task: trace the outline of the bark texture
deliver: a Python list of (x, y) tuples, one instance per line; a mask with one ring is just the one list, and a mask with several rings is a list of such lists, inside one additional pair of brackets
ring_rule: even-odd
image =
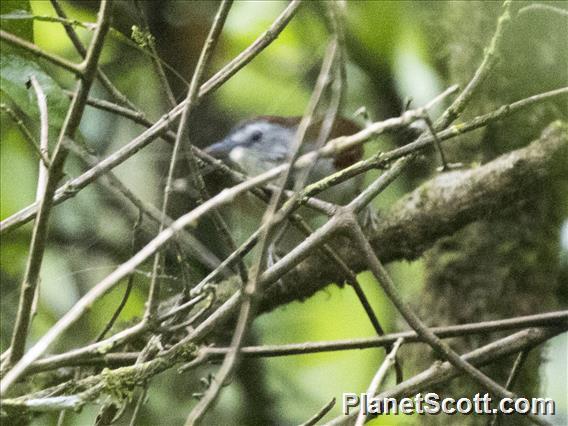
[[(566, 212), (562, 202), (567, 183), (552, 176), (539, 181), (521, 173), (509, 182), (521, 190), (502, 204), (480, 212), (480, 217), (451, 236), (440, 239), (426, 255), (426, 287), (420, 305), (422, 317), (432, 324), (453, 324), (536, 313), (558, 308), (559, 270), (559, 238), (562, 219)], [(516, 16), (512, 31), (508, 34), (499, 64), (481, 92), (473, 101), (465, 118), (471, 117), (503, 103), (554, 87), (565, 87), (567, 80), (567, 50), (560, 34), (549, 20), (557, 20), (560, 26), (562, 17), (533, 13)], [(443, 33), (447, 55), (448, 82), (461, 84), (469, 79), (482, 56), (487, 37), (493, 31), (500, 6), (499, 2), (453, 2), (446, 5), (442, 19), (447, 25)], [(463, 137), (449, 145), (451, 161), (472, 162), (486, 162), (503, 152), (525, 145), (552, 120), (566, 117), (566, 102), (557, 104), (548, 103)], [(513, 391), (526, 397), (539, 396), (539, 366), (543, 358), (541, 349), (531, 352)], [(456, 379), (449, 388), (442, 389), (442, 394), (470, 396), (481, 390), (468, 380)], [(436, 423), (486, 424), (487, 418), (471, 416), (447, 416), (425, 420)], [(505, 383), (514, 359), (510, 358), (485, 370), (489, 375), (500, 383)], [(470, 350), (497, 336), (479, 336), (455, 341), (453, 347), (461, 352)], [(428, 366), (433, 359), (422, 354), (414, 354), (419, 368)], [(524, 424), (525, 418), (516, 416), (500, 419), (501, 424)], [(525, 4), (516, 3), (513, 10), (517, 11)], [(498, 216), (493, 215), (495, 207), (501, 209)], [(522, 171), (522, 164), (517, 163), (514, 168)], [(462, 197), (455, 197), (455, 202), (459, 204)]]

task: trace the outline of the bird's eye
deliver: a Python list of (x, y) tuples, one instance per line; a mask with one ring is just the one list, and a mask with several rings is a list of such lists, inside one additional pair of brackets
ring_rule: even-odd
[(256, 131), (254, 131), (251, 136), (251, 141), (253, 142), (257, 142), (261, 140), (262, 138), (262, 132), (258, 130)]

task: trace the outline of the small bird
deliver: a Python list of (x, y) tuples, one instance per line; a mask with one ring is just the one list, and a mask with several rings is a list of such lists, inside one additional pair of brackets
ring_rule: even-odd
[[(225, 138), (219, 142), (209, 146), (204, 150), (209, 154), (228, 163), (235, 165), (250, 176), (255, 176), (282, 164), (289, 160), (293, 147), (295, 136), (301, 117), (260, 116), (242, 122), (233, 128)], [(334, 158), (319, 158), (312, 168), (305, 184), (317, 181), (346, 167), (360, 160), (363, 155), (363, 148), (359, 145), (340, 153)], [(319, 196), (323, 199), (338, 204), (345, 204), (358, 194), (361, 188), (361, 179), (354, 178), (327, 190)], [(336, 118), (328, 139), (354, 134), (360, 130), (356, 124), (349, 120), (342, 118)], [(321, 122), (316, 122), (309, 128), (301, 149), (302, 154), (314, 150), (320, 128)], [(299, 174), (297, 170), (292, 177), (293, 184)]]
[[(238, 168), (250, 176), (256, 176), (289, 161), (295, 142), (296, 133), (302, 117), (259, 116), (239, 123), (219, 142), (209, 146), (204, 150), (210, 155)], [(346, 167), (360, 160), (363, 155), (363, 148), (359, 145), (339, 153), (335, 158), (318, 158), (306, 178), (299, 178), (306, 175), (296, 168), (290, 179), (288, 189), (313, 183)], [(362, 185), (362, 174), (328, 189), (317, 195), (320, 199), (344, 206), (360, 192)], [(302, 234), (284, 224), (268, 249), (268, 265), (274, 264), (276, 260), (291, 249), (305, 238)], [(250, 203), (238, 203), (236, 209), (231, 209), (232, 220), (238, 224), (238, 229), (245, 235), (249, 235), (258, 225), (263, 209), (252, 208)], [(331, 129), (328, 140), (357, 133), (361, 129), (350, 120), (337, 117)], [(315, 149), (322, 122), (316, 122), (308, 128), (299, 153), (304, 154)], [(318, 216), (308, 209), (302, 209), (298, 212), (313, 226), (318, 226)]]

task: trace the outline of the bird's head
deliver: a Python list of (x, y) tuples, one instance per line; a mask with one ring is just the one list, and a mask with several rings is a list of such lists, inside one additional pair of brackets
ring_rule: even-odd
[(268, 116), (262, 116), (241, 123), (234, 127), (224, 139), (206, 148), (206, 152), (214, 157), (236, 164), (245, 172), (250, 175), (256, 175), (266, 171), (286, 161), (299, 121), (295, 117), (289, 118), (283, 118)]
[[(206, 148), (206, 152), (216, 158), (235, 164), (249, 175), (254, 176), (266, 171), (285, 162), (288, 158), (301, 117), (260, 116), (243, 122), (233, 128), (224, 139)], [(339, 154), (333, 161), (328, 161), (333, 168), (339, 170), (359, 160), (362, 155), (362, 149), (359, 145)], [(330, 134), (330, 138), (345, 135), (350, 135), (358, 131), (359, 127), (349, 120), (338, 118), (335, 123)], [(308, 151), (313, 148), (313, 144), (319, 130), (319, 122), (309, 129), (303, 147), (303, 151)]]

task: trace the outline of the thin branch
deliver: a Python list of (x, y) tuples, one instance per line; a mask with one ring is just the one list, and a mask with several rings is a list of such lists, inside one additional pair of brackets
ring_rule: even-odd
[[(173, 222), (173, 219), (167, 215), (163, 216), (158, 208), (151, 203), (143, 200), (126, 187), (114, 173), (110, 171), (96, 181), (116, 199), (121, 202), (125, 199), (129, 201), (135, 209), (128, 209), (127, 211), (135, 221), (141, 212), (152, 221), (159, 225), (163, 219), (168, 226)], [(215, 269), (220, 263), (220, 259), (188, 230), (184, 230), (178, 234), (178, 238), (186, 252), (193, 258), (208, 268)], [(94, 167), (98, 162), (98, 158), (89, 152), (79, 144), (73, 143), (68, 147), (89, 167)], [(150, 229), (145, 232), (151, 236), (155, 236), (155, 229)]]
[[(241, 348), (243, 355), (249, 357), (275, 357), (295, 355), (302, 355), (333, 351), (386, 347), (393, 344), (399, 339), (404, 339), (404, 344), (424, 343), (423, 339), (414, 331), (406, 331), (368, 338), (341, 340), (326, 342), (311, 342), (295, 344), (254, 346)], [(463, 337), (473, 334), (483, 334), (529, 327), (541, 327), (568, 328), (568, 311), (557, 311), (548, 313), (475, 323), (442, 327), (434, 327), (430, 330), (440, 338), (450, 338)], [(219, 358), (227, 352), (229, 348), (206, 347), (202, 351), (211, 359)]]
[[(163, 135), (173, 120), (180, 115), (185, 105), (185, 99), (168, 113), (163, 116), (144, 132), (115, 153), (102, 161), (98, 165), (77, 178), (69, 182), (57, 191), (56, 204), (73, 196), (81, 189), (103, 174), (125, 161), (156, 138)], [(293, 0), (277, 18), (270, 27), (236, 58), (225, 66), (200, 87), (199, 100), (219, 87), (266, 48), (270, 43), (274, 41), (284, 29), (295, 14), (302, 0)], [(0, 223), (0, 233), (22, 225), (37, 215), (38, 206), (33, 204), (1, 222)], [(230, 170), (220, 162), (203, 153), (199, 150), (192, 148), (200, 158), (206, 158), (209, 163), (213, 163), (225, 170)]]
[[(465, 361), (479, 368), (495, 361), (523, 350), (535, 347), (565, 331), (567, 328), (530, 328), (490, 343), (463, 355)], [(386, 398), (399, 398), (410, 395), (415, 395), (425, 389), (432, 389), (461, 375), (461, 371), (449, 362), (437, 362), (427, 369), (390, 389), (383, 392), (375, 397), (380, 401)], [(359, 410), (355, 410), (347, 416), (341, 416), (329, 422), (325, 426), (351, 425), (358, 414)]]
[[(46, 95), (36, 78), (33, 74), (30, 78), (30, 83), (34, 90), (37, 100), (40, 119), (40, 140), (39, 147), (41, 155), (38, 167), (38, 176), (36, 194), (36, 202), (41, 203), (45, 193), (47, 185), (47, 181), (49, 173), (49, 166), (43, 160), (43, 158), (49, 158), (49, 121)], [(29, 323), (32, 323), (37, 311), (40, 293), (40, 286), (36, 284), (33, 299), (30, 306)], [(9, 367), (6, 364), (4, 368)]]
[[(339, 254), (328, 244), (323, 244), (321, 250), (334, 262), (345, 277), (346, 283), (353, 288), (358, 299), (377, 334), (380, 336), (384, 335), (385, 333), (377, 317), (374, 312), (372, 307), (357, 279), (356, 275), (343, 260)], [(302, 220), (298, 225), (303, 228), (305, 235), (309, 237), (313, 232), (305, 221)]]
[(38, 355), (33, 354), (25, 359), (21, 359), (24, 351), (29, 326), (30, 310), (37, 285), (46, 242), (48, 221), (52, 204), (52, 200), (59, 181), (63, 173), (63, 167), (67, 154), (63, 141), (68, 137), (72, 137), (79, 125), (85, 105), (88, 93), (95, 76), (96, 65), (102, 50), (104, 38), (109, 27), (110, 11), (109, 1), (102, 1), (99, 13), (97, 28), (84, 63), (80, 67), (82, 77), (77, 86), (76, 94), (71, 103), (58, 140), (53, 152), (46, 185), (35, 224), (30, 245), (30, 252), (24, 278), (22, 282), (20, 300), (11, 344), (10, 363), (15, 365), (6, 375), (0, 383), (0, 395), (4, 394), (23, 372), (22, 367), (36, 359)]
[[(465, 123), (449, 127), (436, 134), (440, 142), (468, 132), (475, 130), (492, 122), (495, 122), (507, 117), (512, 114), (520, 111), (525, 108), (554, 98), (568, 95), (568, 87), (564, 87), (532, 96), (510, 104), (504, 105), (489, 113), (477, 117)], [(412, 153), (417, 152), (431, 145), (434, 141), (433, 136), (426, 136), (406, 145), (388, 152), (383, 155), (384, 161), (388, 162)]]
[(240, 70), (244, 66), (250, 62), (253, 58), (277, 38), (281, 32), (287, 25), (295, 15), (298, 9), (301, 4), (302, 0), (292, 0), (278, 17), (274, 21), (268, 29), (258, 37), (255, 41), (232, 60), (220, 71), (205, 83), (201, 87), (199, 93), (200, 98), (219, 87), (226, 81)]
[[(94, 343), (60, 354), (51, 356), (35, 362), (33, 365), (41, 366), (44, 361), (48, 365), (59, 366), (66, 365), (70, 362), (76, 362), (80, 363), (94, 356), (100, 356), (102, 352), (104, 357), (113, 357), (112, 353), (104, 355), (118, 346), (123, 344), (141, 335), (149, 330), (149, 324), (140, 322), (138, 324), (121, 331), (106, 339), (99, 342)], [(28, 371), (34, 371), (33, 369)]]
[(425, 340), (438, 355), (449, 362), (457, 369), (473, 379), (496, 396), (503, 398), (517, 399), (517, 396), (500, 385), (465, 360), (427, 328), (421, 320), (414, 312), (404, 301), (394, 283), (391, 279), (388, 273), (376, 256), (360, 228), (356, 220), (349, 220), (349, 230), (354, 240), (360, 248), (366, 260), (368, 266), (379, 282), (384, 291), (408, 324)]
[(216, 298), (213, 292), (208, 295), (210, 296), (207, 304), (194, 314), (185, 322), (167, 327), (163, 327), (169, 332), (172, 332), (191, 326), (206, 312), (210, 310), (214, 303)]
[[(131, 274), (128, 278), (125, 290), (123, 295), (119, 304), (115, 310), (111, 318), (95, 340), (95, 343), (99, 342), (104, 339), (104, 337), (111, 329), (116, 321), (120, 315), (128, 300), (134, 283), (134, 274)], [(141, 223), (143, 219), (141, 212), (138, 218), (133, 227), (132, 234), (131, 247), (131, 251), (133, 255), (136, 249), (140, 227)]]
[[(72, 25), (66, 22), (67, 16), (57, 0), (50, 0), (53, 8), (59, 17), (63, 20), (62, 24), (67, 34), (79, 55), (84, 58), (86, 57), (87, 51), (81, 41)], [(101, 68), (97, 66), (97, 76), (102, 85), (113, 98), (132, 109), (136, 111), (143, 116), (144, 114), (138, 110), (128, 99), (125, 95), (120, 92), (113, 84), (106, 74), (102, 70)]]
[(517, 13), (519, 15), (532, 12), (547, 12), (557, 14), (561, 16), (568, 18), (568, 10), (553, 6), (553, 5), (548, 4), (534, 3), (536, 4), (531, 4), (520, 9)]
[[(505, 387), (507, 389), (512, 389), (516, 380), (517, 379), (526, 360), (531, 349), (526, 349), (518, 353), (512, 368), (509, 374)], [(489, 423), (489, 426), (493, 426), (497, 425), (498, 420), (500, 416), (496, 414)]]
[[(415, 331), (404, 331), (376, 337), (316, 342), (309, 342), (293, 344), (251, 346), (246, 346), (241, 349), (242, 356), (249, 358), (290, 356), (349, 350), (358, 350), (391, 346), (400, 338), (404, 339), (405, 344), (423, 343), (422, 338)], [(484, 334), (530, 327), (541, 327), (568, 328), (568, 311), (559, 311), (548, 313), (475, 323), (441, 327), (434, 327), (430, 330), (440, 338), (451, 338), (464, 337), (476, 334)], [(46, 357), (33, 363), (28, 372), (32, 374), (59, 368), (86, 365), (121, 366), (133, 363), (137, 359), (138, 353), (114, 353), (102, 354), (94, 348), (89, 354), (76, 351)], [(201, 349), (200, 353), (207, 360), (215, 360), (222, 359), (231, 348), (225, 347), (207, 347)], [(201, 301), (205, 296), (201, 296), (197, 301)]]
[[(215, 17), (197, 63), (190, 85), (178, 127), (178, 131), (174, 145), (168, 172), (164, 193), (162, 208), (162, 218), (167, 214), (169, 205), (169, 198), (174, 175), (182, 145), (188, 139), (187, 134), (189, 118), (196, 101), (199, 87), (205, 70), (229, 12), (232, 4), (232, 0), (224, 0), (221, 4)], [(162, 260), (159, 250), (154, 258), (151, 283), (145, 315), (145, 320), (153, 321), (155, 316), (159, 298), (159, 287), (158, 273)], [(196, 161), (191, 150), (188, 150), (190, 165), (190, 174), (192, 175), (194, 182), (201, 182), (200, 186), (204, 191), (204, 184), (199, 173)], [(162, 219), (160, 225), (159, 232), (163, 231), (166, 222)]]
[(68, 19), (65, 17), (57, 17), (45, 15), (39, 15), (28, 13), (24, 11), (14, 11), (14, 12), (7, 14), (0, 15), (0, 20), (33, 20), (42, 22), (59, 23), (68, 25), (73, 26), (77, 26), (90, 31), (94, 30), (97, 24), (90, 22), (84, 22), (76, 20)]
[[(122, 106), (106, 100), (90, 97), (87, 100), (87, 105), (96, 108), (100, 110), (109, 112), (126, 118), (137, 124), (139, 124), (148, 128), (152, 126), (152, 123), (147, 119), (143, 113), (137, 110)], [(66, 90), (62, 90), (67, 96), (71, 97), (73, 96), (73, 92)]]
[(57, 0), (50, 0), (53, 8), (58, 16), (58, 22), (62, 23), (67, 35), (75, 48), (79, 55), (84, 58), (87, 52), (86, 48), (84, 47), (73, 26), (74, 23), (69, 21), (69, 19)]
[(300, 425), (301, 426), (312, 426), (317, 425), (317, 422), (323, 418), (335, 405), (336, 401), (336, 398), (332, 398), (329, 402), (322, 407), (317, 413), (305, 422)]
[[(485, 365), (525, 349), (532, 348), (566, 331), (566, 326), (559, 328), (555, 327), (545, 328), (531, 328), (503, 338), (463, 355), (464, 359), (478, 367)], [(97, 385), (108, 378), (112, 378), (112, 383), (128, 380), (130, 384), (142, 385), (151, 377), (170, 367), (174, 363), (189, 355), (182, 352), (176, 352), (164, 357), (159, 357), (143, 363), (106, 372), (106, 375), (92, 376), (72, 383), (74, 389), (96, 388), (97, 392), (103, 391), (103, 387)], [(459, 371), (449, 363), (435, 363), (432, 367), (379, 395), (378, 398), (393, 397), (415, 394), (425, 388), (431, 388), (446, 382), (459, 375)], [(60, 404), (62, 400), (45, 400), (47, 390), (13, 399), (6, 399), (2, 402), (4, 407), (22, 407), (34, 411), (48, 411), (55, 410), (56, 405)], [(328, 424), (343, 424), (356, 416), (358, 412), (354, 412), (347, 417), (343, 416)], [(65, 383), (57, 387), (59, 393), (70, 388), (70, 383)], [(74, 396), (69, 394), (64, 401), (71, 401)], [(194, 360), (203, 359), (198, 351)], [(38, 400), (39, 404), (27, 402), (31, 399)], [(96, 397), (96, 393), (92, 396)]]
[[(399, 338), (394, 344), (391, 350), (385, 358), (383, 362), (373, 378), (366, 392), (367, 395), (375, 395), (385, 379), (389, 369), (395, 365), (396, 361), (396, 355), (400, 347), (403, 342), (403, 338)], [(361, 410), (358, 415), (354, 426), (363, 426), (365, 422), (366, 416), (366, 412), (363, 410)]]
[(29, 144), (33, 149), (34, 151), (43, 162), (48, 168), (50, 163), (48, 158), (42, 153), (40, 149), (39, 144), (35, 138), (27, 127), (23, 121), (14, 110), (9, 107), (4, 103), (0, 103), (0, 110), (8, 114), (14, 122), (20, 131), (24, 138)]
[(513, 21), (511, 14), (511, 10), (512, 0), (504, 0), (502, 7), (503, 11), (501, 15), (498, 19), (496, 29), (488, 46), (485, 50), (482, 61), (471, 79), (458, 97), (444, 113), (440, 119), (435, 122), (434, 129), (439, 130), (444, 129), (456, 119), (463, 111), (479, 87), (489, 75), (499, 60), (504, 36), (511, 26)]
[(151, 34), (149, 25), (144, 11), (141, 6), (139, 0), (134, 0), (134, 6), (138, 14), (138, 18), (143, 26), (143, 31), (148, 35), (144, 38), (147, 42), (146, 45), (149, 49), (152, 62), (153, 63), (161, 85), (166, 94), (166, 98), (172, 108), (177, 105), (176, 98), (169, 83), (156, 48), (155, 37)]
[(48, 52), (29, 42), (3, 30), (0, 30), (0, 39), (12, 45), (26, 50), (36, 56), (45, 59), (66, 70), (74, 74), (78, 77), (82, 77), (83, 71), (81, 66), (69, 61), (54, 54)]
[(30, 81), (36, 95), (40, 117), (40, 141), (39, 148), (42, 160), (39, 163), (38, 180), (36, 194), (36, 202), (40, 203), (46, 187), (49, 167), (44, 163), (43, 158), (49, 158), (49, 124), (47, 104), (47, 99), (44, 92), (35, 76), (31, 76)]
[(147, 388), (145, 387), (144, 387), (139, 395), (130, 420), (129, 426), (136, 426), (136, 421), (140, 411), (142, 404), (143, 404), (146, 397), (147, 392)]
[(284, 189), (289, 181), (296, 160), (300, 157), (301, 147), (306, 137), (307, 131), (313, 120), (313, 116), (324, 92), (333, 65), (335, 61), (337, 50), (337, 39), (333, 37), (328, 46), (315, 87), (305, 112), (298, 126), (293, 142), (291, 154), (278, 181), (279, 188), (272, 195), (261, 223), (262, 230), (259, 237), (259, 253), (252, 267), (253, 272), (243, 289), (240, 309), (231, 343), (231, 350), (226, 356), (213, 381), (203, 396), (190, 413), (186, 421), (186, 426), (200, 424), (205, 413), (217, 398), (222, 387), (227, 379), (233, 372), (239, 360), (239, 351), (242, 346), (256, 312), (256, 296), (260, 274), (265, 265), (267, 252), (273, 233), (273, 228), (276, 224), (274, 220), (275, 213), (280, 204)]

